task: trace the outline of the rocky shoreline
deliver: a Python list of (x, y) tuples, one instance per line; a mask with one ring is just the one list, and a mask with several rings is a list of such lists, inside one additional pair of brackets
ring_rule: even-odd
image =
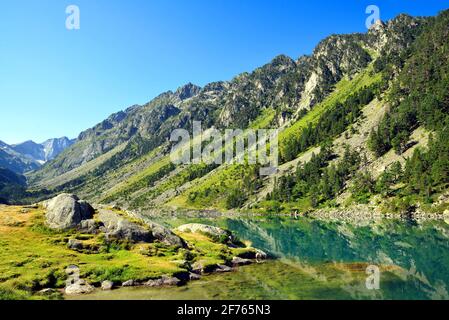
[[(265, 256), (264, 258), (248, 259), (238, 257), (234, 257), (230, 264), (217, 265), (213, 267), (209, 266), (206, 271), (205, 268), (192, 270), (188, 272), (179, 273), (174, 276), (167, 275), (157, 278), (144, 281), (137, 281), (132, 279), (119, 283), (108, 280), (106, 280), (100, 283), (92, 284), (84, 279), (81, 279), (76, 276), (79, 272), (79, 268), (76, 266), (69, 266), (66, 270), (68, 278), (65, 288), (60, 290), (60, 293), (67, 296), (73, 296), (90, 294), (98, 290), (107, 291), (133, 287), (138, 288), (143, 288), (147, 287), (156, 288), (177, 287), (186, 286), (189, 282), (201, 280), (203, 276), (208, 276), (214, 274), (234, 272), (240, 267), (258, 263), (263, 263), (269, 257)], [(50, 294), (55, 292), (55, 289), (47, 288), (40, 291), (41, 294)]]
[[(65, 270), (66, 277), (65, 288), (60, 292), (68, 296), (88, 294), (98, 289), (107, 291), (122, 287), (166, 287), (181, 286), (209, 274), (230, 272), (241, 266), (248, 265), (266, 260), (268, 256), (265, 252), (251, 247), (247, 247), (236, 238), (231, 232), (217, 227), (195, 223), (187, 224), (180, 226), (173, 231), (146, 218), (144, 219), (116, 207), (110, 208), (99, 206), (95, 209), (88, 203), (71, 194), (61, 194), (56, 197), (41, 204), (45, 210), (45, 225), (56, 232), (67, 232), (74, 235), (66, 237), (66, 247), (81, 254), (94, 255), (98, 254), (103, 250), (101, 244), (92, 240), (100, 240), (107, 245), (112, 244), (140, 250), (142, 254), (142, 260), (147, 255), (152, 255), (148, 250), (152, 251), (151, 244), (171, 248), (174, 260), (180, 250), (184, 252), (185, 260), (175, 261), (181, 266), (181, 270), (173, 273), (144, 279), (131, 279), (124, 278), (119, 281), (108, 279), (101, 281), (91, 281), (82, 277), (82, 273), (79, 265), (70, 265)], [(200, 258), (192, 259), (200, 253), (194, 253), (196, 244), (190, 242), (184, 238), (189, 237), (220, 247), (217, 256), (223, 256), (222, 263), (205, 262)], [(46, 288), (39, 291), (40, 294), (51, 294), (56, 291), (51, 288)]]

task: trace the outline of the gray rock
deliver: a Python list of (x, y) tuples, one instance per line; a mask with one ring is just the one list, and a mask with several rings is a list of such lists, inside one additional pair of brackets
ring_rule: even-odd
[(134, 280), (127, 280), (129, 281), (125, 281), (122, 285), (124, 287), (131, 287), (135, 285), (135, 284)]
[(259, 249), (254, 249), (256, 250), (256, 254), (255, 259), (258, 260), (264, 260), (268, 259), (268, 254), (263, 251)]
[(193, 223), (189, 224), (186, 224), (179, 227), (176, 229), (182, 232), (187, 232), (204, 234), (210, 236), (214, 238), (228, 238), (231, 242), (233, 241), (231, 233), (218, 227), (201, 224)]
[(99, 209), (99, 218), (104, 225), (105, 232), (107, 237), (113, 238), (121, 240), (128, 240), (134, 242), (143, 242), (147, 243), (152, 242), (153, 238), (151, 232), (144, 227), (136, 223), (130, 221), (124, 218), (113, 212), (103, 209)]
[(98, 233), (99, 229), (99, 227), (97, 223), (94, 219), (87, 219), (89, 220), (84, 220), (80, 222), (79, 229), (80, 231), (87, 234), (94, 234)]
[(187, 246), (184, 240), (175, 234), (169, 229), (163, 226), (153, 222), (147, 222), (147, 223), (151, 229), (151, 230), (153, 237), (164, 243), (168, 245), (173, 246), (180, 248), (184, 248)]
[(106, 280), (107, 281), (103, 281), (101, 285), (101, 289), (105, 291), (112, 290), (114, 286), (114, 283), (112, 281)]
[(240, 266), (252, 264), (252, 261), (248, 259), (244, 259), (239, 257), (233, 257), (232, 261), (231, 262), (233, 266)]
[(79, 279), (79, 280), (72, 284), (68, 285), (65, 289), (65, 293), (68, 295), (79, 295), (92, 293), (94, 291), (94, 287), (92, 286), (84, 280), (83, 279)]
[(176, 286), (182, 281), (175, 277), (162, 276), (161, 278), (153, 280), (150, 280), (145, 283), (145, 286), (153, 287), (172, 286)]
[(95, 210), (94, 209), (87, 201), (83, 200), (79, 200), (78, 202), (80, 209), (81, 219), (83, 220), (87, 220), (92, 219), (93, 215), (95, 214)]
[(204, 265), (200, 262), (195, 262), (194, 264), (193, 262), (192, 268), (192, 272), (196, 274), (200, 274), (204, 273)]
[(47, 288), (40, 290), (38, 293), (42, 295), (50, 295), (56, 292), (56, 290), (51, 288)]
[(82, 220), (91, 219), (94, 213), (92, 207), (85, 202), (80, 200), (77, 196), (70, 194), (61, 194), (43, 204), (47, 211), (46, 216), (46, 221), (49, 227), (53, 229), (62, 230), (77, 228)]
[(65, 270), (66, 274), (69, 275), (79, 274), (79, 270), (80, 271), (78, 266), (75, 265), (72, 265), (68, 266)]
[(189, 276), (189, 280), (193, 281), (198, 280), (202, 279), (200, 278), (202, 277), (198, 274), (194, 273), (190, 273)]
[(215, 271), (216, 272), (220, 273), (231, 272), (232, 270), (232, 268), (228, 266), (224, 265), (217, 265), (217, 267)]
[(84, 249), (83, 243), (81, 241), (74, 239), (69, 239), (68, 243), (67, 245), (69, 249), (77, 251), (80, 251)]

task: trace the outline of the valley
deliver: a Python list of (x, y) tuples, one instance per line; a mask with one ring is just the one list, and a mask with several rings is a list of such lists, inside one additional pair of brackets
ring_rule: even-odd
[[(366, 32), (330, 36), (321, 41), (311, 54), (294, 59), (282, 54), (253, 71), (240, 74), (228, 81), (211, 82), (202, 87), (189, 83), (173, 91), (164, 92), (146, 104), (136, 105), (115, 113), (93, 127), (81, 132), (76, 139), (52, 139), (41, 144), (30, 141), (17, 145), (0, 144), (0, 299), (393, 299), (449, 299), (449, 227), (449, 42), (449, 13), (448, 9), (433, 17), (414, 17), (402, 14), (386, 22), (377, 22)], [(230, 146), (216, 148), (221, 152), (232, 150), (232, 161), (187, 163), (174, 161), (172, 150), (179, 141), (171, 138), (176, 129), (191, 134), (199, 122), (204, 136), (212, 132), (223, 138), (228, 131), (241, 131), (245, 143), (240, 154), (235, 139)], [(251, 150), (258, 147), (247, 138), (252, 131), (278, 130), (278, 165), (273, 175), (261, 175), (262, 164), (249, 161)], [(370, 290), (365, 285), (367, 268), (373, 265), (381, 269), (381, 290)], [(213, 147), (213, 140), (194, 137), (185, 144), (185, 150), (195, 153)], [(263, 152), (275, 144), (270, 140)]]

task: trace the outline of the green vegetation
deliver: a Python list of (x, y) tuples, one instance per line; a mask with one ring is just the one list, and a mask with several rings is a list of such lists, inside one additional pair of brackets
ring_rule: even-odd
[(392, 107), (376, 130), (371, 133), (369, 143), (370, 149), (380, 157), (393, 148), (399, 155), (411, 146), (410, 136), (415, 129), (422, 126), (434, 133), (429, 141), (428, 150), (417, 149), (411, 158), (407, 161), (403, 172), (397, 165), (383, 174), (378, 183), (378, 191), (384, 194), (389, 194), (391, 186), (397, 183), (405, 184), (396, 191), (397, 196), (405, 197), (417, 194), (426, 201), (432, 201), (432, 195), (438, 193), (447, 188), (449, 181), (449, 142), (448, 138), (449, 124), (449, 45), (447, 35), (449, 31), (449, 10), (437, 17), (432, 18), (405, 57), (401, 57), (403, 69), (394, 83), (389, 99)]
[(329, 146), (324, 145), (319, 155), (313, 155), (311, 160), (304, 164), (299, 164), (295, 174), (284, 176), (279, 178), (272, 193), (268, 195), (267, 200), (271, 200), (288, 203), (293, 203), (297, 201), (303, 202), (305, 198), (310, 201), (311, 207), (316, 207), (333, 199), (340, 193), (349, 177), (356, 172), (361, 161), (360, 155), (356, 152), (351, 151), (348, 146), (341, 160), (336, 164), (328, 164), (334, 158)]
[[(24, 209), (20, 207), (0, 206), (0, 299), (31, 299), (60, 298), (59, 293), (52, 296), (42, 296), (36, 293), (40, 290), (46, 288), (64, 288), (66, 277), (64, 269), (70, 265), (76, 265), (80, 267), (81, 277), (93, 284), (98, 286), (104, 279), (120, 283), (131, 279), (141, 281), (157, 278), (163, 275), (173, 275), (187, 271), (191, 264), (199, 262), (207, 266), (215, 264), (224, 264), (243, 251), (253, 249), (237, 248), (231, 248), (226, 245), (202, 235), (192, 234), (178, 234), (188, 241), (189, 249), (179, 249), (157, 242), (146, 244), (134, 244), (127, 242), (108, 242), (102, 234), (96, 235), (80, 234), (75, 231), (57, 232), (45, 226), (44, 219), (44, 211), (40, 209)], [(89, 248), (80, 252), (69, 249), (67, 245), (69, 239), (76, 239), (82, 241), (84, 247)]]
[(309, 147), (320, 143), (341, 133), (360, 116), (360, 112), (361, 108), (370, 102), (375, 96), (379, 94), (379, 84), (381, 80), (381, 73), (374, 73), (372, 64), (369, 67), (358, 75), (353, 80), (343, 79), (337, 84), (335, 90), (321, 103), (315, 106), (295, 123), (280, 134), (280, 154), (282, 162), (288, 162), (294, 159)]

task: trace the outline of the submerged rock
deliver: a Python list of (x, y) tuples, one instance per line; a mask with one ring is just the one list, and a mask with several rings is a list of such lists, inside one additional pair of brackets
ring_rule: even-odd
[(47, 211), (46, 216), (46, 221), (48, 226), (53, 229), (62, 230), (66, 230), (76, 228), (80, 225), (81, 221), (92, 218), (94, 214), (94, 210), (86, 201), (80, 201), (76, 195), (70, 194), (60, 194), (54, 198), (45, 202), (44, 205)]

